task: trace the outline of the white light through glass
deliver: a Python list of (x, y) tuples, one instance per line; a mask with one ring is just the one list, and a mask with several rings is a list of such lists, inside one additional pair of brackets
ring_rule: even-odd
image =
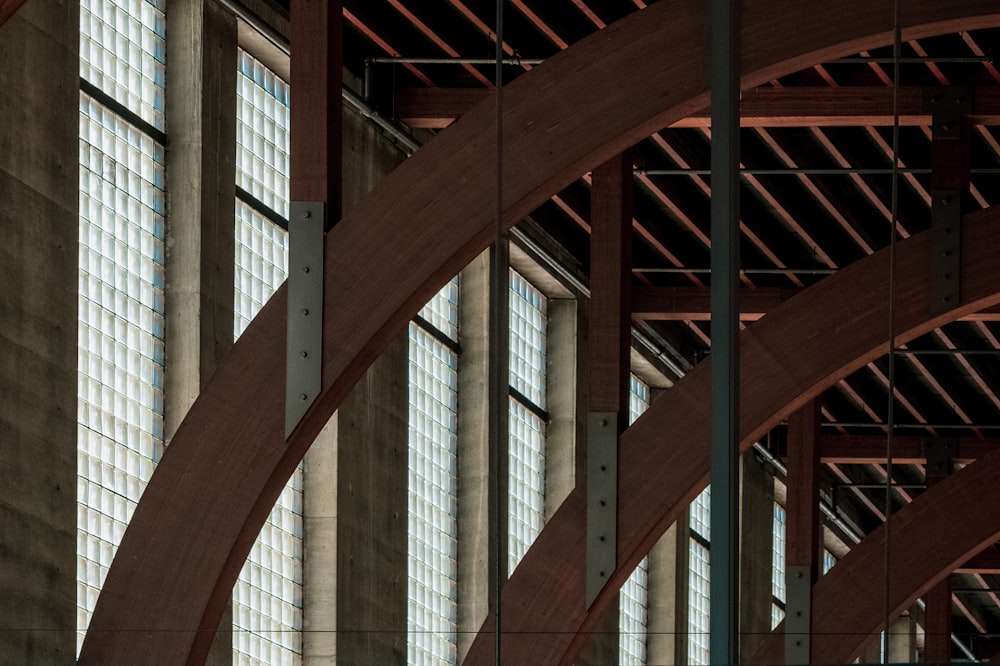
[[(623, 585), (619, 597), (619, 665), (624, 666), (641, 666), (646, 663), (647, 655), (646, 633), (647, 629), (648, 573), (648, 557), (643, 559)], [(630, 411), (630, 425), (649, 407), (649, 386), (631, 374), (629, 403)]]
[[(299, 464), (281, 493), (251, 550), (233, 592), (233, 640), (234, 662), (238, 664), (299, 664), (302, 652), (303, 466)], [(237, 183), (249, 190), (261, 184), (252, 177), (263, 172), (271, 194), (267, 205), (287, 215), (287, 152), (283, 162), (274, 163), (274, 144), (288, 145), (287, 109), (288, 86), (243, 50), (239, 54), (237, 121), (240, 144), (237, 149)], [(288, 247), (287, 232), (244, 201), (237, 198), (235, 236), (235, 304), (234, 333), (238, 337), (287, 276)], [(280, 192), (280, 205), (275, 206), (276, 192)], [(254, 196), (264, 196), (259, 186)]]
[[(409, 326), (409, 442), (407, 662), (412, 666), (426, 666), (457, 663), (457, 455), (458, 451), (457, 430), (457, 353), (416, 322)], [(455, 278), (423, 308), (420, 315), (453, 343), (458, 341), (458, 282)]]
[(81, 76), (161, 132), (165, 128), (164, 107), (165, 59), (165, 14), (166, 0), (80, 0), (81, 39), (80, 44)]
[(164, 147), (83, 93), (80, 97), (80, 218), (79, 263), (78, 466), (77, 628), (79, 649), (104, 579), (131, 515), (163, 449), (164, 274)]
[(707, 664), (709, 657), (709, 593), (710, 573), (709, 550), (704, 544), (710, 540), (710, 488), (706, 488), (691, 504), (689, 510), (689, 526), (692, 536), (689, 540), (688, 630), (688, 663), (693, 664)]
[[(512, 395), (510, 399), (509, 518), (509, 571), (513, 572), (517, 565), (541, 530), (544, 520), (545, 424), (542, 418)], [(511, 271), (510, 302), (510, 385), (539, 410), (545, 410), (546, 352), (546, 299), (541, 293), (516, 272)]]
[(237, 92), (237, 151), (236, 155), (237, 177), (236, 184), (270, 209), (287, 219), (289, 196), (289, 166), (290, 88), (277, 75), (244, 51), (240, 49), (238, 61)]
[[(772, 595), (774, 599), (783, 604), (786, 600), (785, 557), (786, 531), (786, 513), (784, 508), (775, 502), (773, 517), (772, 579)], [(784, 617), (784, 612), (778, 603), (772, 603), (772, 629), (778, 625)]]

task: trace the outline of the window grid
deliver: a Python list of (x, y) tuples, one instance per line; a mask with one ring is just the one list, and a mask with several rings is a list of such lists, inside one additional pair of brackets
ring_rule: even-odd
[(697, 540), (689, 539), (688, 644), (688, 664), (709, 664), (709, 592), (710, 576), (709, 549)]
[(82, 92), (80, 98), (80, 210), (79, 275), (77, 615), (78, 645), (80, 649), (99, 592), (127, 524), (161, 454), (163, 443), (164, 277), (164, 148)]
[[(408, 612), (407, 643), (408, 663), (412, 665), (453, 664), (457, 662), (457, 399), (457, 354), (414, 322), (409, 325), (409, 375)], [(453, 312), (455, 326), (442, 329), (457, 336), (457, 280), (453, 280), (423, 309), (422, 314), (426, 318), (436, 312)]]
[(692, 534), (689, 540), (688, 631), (688, 659), (690, 664), (707, 664), (709, 656), (709, 592), (710, 570), (709, 549), (706, 545), (710, 539), (710, 515), (711, 491), (709, 486), (696, 497), (689, 507), (689, 529)]
[[(508, 570), (512, 573), (541, 530), (544, 520), (545, 428), (543, 419), (512, 396), (509, 401), (509, 519)], [(510, 385), (540, 410), (545, 410), (546, 354), (546, 300), (543, 294), (516, 272), (510, 271)]]
[(289, 165), (290, 87), (263, 64), (241, 49), (238, 59), (237, 94), (237, 151), (236, 155), (237, 185), (287, 220), (289, 200)]
[(824, 575), (831, 570), (836, 563), (837, 559), (832, 552), (824, 548), (823, 553), (822, 574)]
[(784, 612), (780, 604), (784, 604), (786, 600), (785, 549), (786, 543), (786, 510), (775, 502), (773, 511), (772, 550), (772, 597), (777, 603), (772, 603), (772, 630), (784, 618)]
[[(623, 585), (619, 597), (619, 663), (623, 666), (640, 666), (646, 663), (647, 655), (646, 635), (647, 629), (648, 577), (648, 557), (643, 559)], [(629, 413), (630, 425), (649, 407), (649, 387), (634, 375), (630, 375)]]
[[(303, 467), (300, 463), (285, 486), (255, 542), (241, 572), (233, 594), (234, 663), (243, 664), (300, 664), (302, 648)], [(266, 179), (271, 187), (282, 188), (286, 195), (288, 185), (287, 160), (275, 165), (272, 150), (267, 149), (276, 141), (287, 146), (287, 86), (268, 71), (264, 72), (253, 58), (241, 50), (239, 54), (237, 122), (239, 138), (252, 137), (237, 147), (238, 159), (237, 183), (243, 185), (242, 177), (248, 177), (243, 167), (249, 164), (252, 173), (261, 173), (260, 164), (267, 161)], [(287, 275), (288, 247), (287, 232), (244, 201), (237, 199), (235, 203), (235, 253), (234, 336), (239, 337)], [(274, 92), (281, 87), (284, 102), (277, 104)], [(247, 73), (259, 73), (260, 86)], [(282, 118), (282, 122), (274, 123), (274, 116)], [(288, 214), (285, 206), (280, 212)], [(260, 131), (256, 135), (249, 128)], [(269, 142), (261, 140), (265, 134)]]
[(82, 0), (80, 4), (80, 42), (81, 76), (160, 131), (165, 130), (164, 103), (165, 63), (165, 14), (166, 0)]

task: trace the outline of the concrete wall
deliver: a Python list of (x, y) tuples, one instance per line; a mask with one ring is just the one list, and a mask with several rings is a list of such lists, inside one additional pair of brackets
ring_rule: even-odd
[(0, 245), (0, 401), (0, 607), (0, 664), (49, 664), (74, 662), (76, 651), (76, 480), (77, 320), (79, 163), (78, 3), (30, 0), (0, 31), (0, 226), (5, 237)]
[[(166, 241), (164, 430), (167, 446), (198, 394), (233, 343), (234, 313), (234, 230), (236, 115), (236, 19), (213, 0), (177, 0), (169, 6), (170, 27), (167, 31), (167, 56), (169, 84), (166, 88), (166, 119), (168, 128), (166, 158), (167, 235)], [(232, 607), (224, 615), (207, 663), (232, 664)]]
[[(303, 658), (308, 664), (401, 664), (406, 662), (408, 422), (408, 343), (404, 334), (375, 362), (311, 448), (304, 462), (304, 617)], [(345, 108), (343, 191), (345, 210), (362, 197), (404, 158), (402, 154), (381, 136), (376, 128)]]

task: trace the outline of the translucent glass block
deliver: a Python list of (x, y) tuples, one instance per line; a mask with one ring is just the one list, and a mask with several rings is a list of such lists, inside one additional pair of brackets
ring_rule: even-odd
[[(409, 328), (409, 418), (408, 582), (407, 659), (411, 665), (454, 664), (457, 659), (457, 399), (457, 354), (412, 322)], [(457, 284), (452, 282), (425, 307), (425, 311), (448, 312), (450, 298), (455, 298), (456, 313), (453, 319), (457, 322)], [(456, 326), (449, 331), (458, 334)]]
[[(622, 587), (619, 598), (619, 663), (623, 666), (641, 666), (646, 663), (647, 627), (647, 600), (648, 558), (644, 558)], [(630, 423), (634, 422), (649, 406), (649, 387), (634, 375), (630, 375)]]
[[(163, 150), (138, 130), (85, 94), (80, 95), (80, 182), (78, 386), (78, 593), (78, 648), (82, 641), (98, 594), (126, 526), (157, 461), (163, 453), (163, 283), (164, 231), (162, 198)], [(116, 9), (113, 13), (119, 26), (135, 20), (133, 16)]]
[(710, 487), (706, 487), (706, 489), (699, 494), (691, 504), (689, 508), (689, 521), (690, 529), (707, 541), (711, 539), (710, 526), (710, 515), (711, 493)]
[(237, 184), (270, 209), (287, 219), (289, 196), (289, 164), (290, 90), (289, 85), (245, 51), (240, 48), (238, 58), (237, 97)]
[[(302, 640), (302, 485), (303, 469), (300, 463), (279, 497), (259, 535), (243, 568), (234, 591), (233, 638), (234, 662), (252, 664), (296, 664), (301, 662)], [(234, 335), (238, 337), (287, 275), (287, 232), (243, 202), (236, 200), (235, 254)]]
[(511, 270), (510, 313), (510, 385), (537, 406), (544, 409), (545, 405), (546, 347), (546, 313), (547, 303), (544, 295), (517, 273)]
[(823, 554), (822, 573), (825, 575), (836, 563), (836, 558), (833, 553), (828, 550), (824, 549)]
[(544, 422), (537, 416), (511, 397), (510, 404), (509, 514), (509, 571), (512, 573), (544, 526), (544, 479), (545, 475)]
[(457, 275), (420, 310), (419, 315), (429, 323), (451, 339), (457, 342), (458, 338), (458, 304), (459, 284)]
[(158, 130), (165, 130), (164, 110), (165, 62), (165, 16), (166, 0), (80, 0), (80, 44), (81, 76)]
[(689, 563), (688, 626), (688, 664), (709, 664), (709, 589), (710, 577), (708, 549), (696, 540), (690, 538)]
[(772, 596), (780, 602), (785, 602), (786, 598), (785, 559), (786, 531), (786, 510), (775, 502), (773, 514), (772, 581)]

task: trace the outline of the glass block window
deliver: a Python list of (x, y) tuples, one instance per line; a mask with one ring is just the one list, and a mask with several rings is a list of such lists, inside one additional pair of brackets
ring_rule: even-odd
[(513, 571), (541, 530), (544, 522), (545, 420), (542, 416), (545, 408), (546, 355), (546, 300), (543, 294), (515, 272), (511, 271), (510, 296), (510, 384), (511, 388), (509, 424), (510, 437), (509, 478), (509, 573)]
[[(646, 663), (647, 654), (646, 645), (648, 591), (648, 558), (644, 558), (623, 585), (619, 597), (619, 663), (623, 666), (640, 666)], [(630, 425), (649, 407), (649, 387), (634, 375), (630, 375)]]
[(78, 474), (77, 621), (79, 650), (101, 587), (126, 526), (163, 449), (164, 276), (164, 148), (84, 93), (80, 97), (80, 178), (78, 432)]
[(709, 548), (698, 540), (691, 539), (689, 547), (689, 582), (688, 605), (688, 664), (709, 664), (709, 583), (710, 579)]
[[(301, 662), (302, 643), (303, 489), (303, 466), (299, 464), (280, 495), (251, 550), (233, 592), (233, 636), (234, 662), (238, 664), (296, 664)], [(234, 335), (238, 337), (287, 276), (288, 233), (266, 214), (274, 212), (259, 209), (259, 202), (237, 199), (235, 203), (235, 254)], [(268, 72), (267, 80), (272, 91), (278, 85), (284, 86), (285, 105), (278, 112), (272, 96), (245, 75), (256, 61), (240, 50), (238, 85), (238, 136), (243, 137), (248, 127), (271, 127), (272, 146), (274, 138), (272, 115), (279, 114), (284, 120), (282, 141), (287, 145), (287, 86)], [(243, 166), (264, 161), (266, 155), (273, 155), (253, 134), (251, 140), (237, 149), (239, 162), (237, 182), (246, 177)], [(273, 168), (268, 172), (268, 182), (274, 187), (281, 187), (287, 198), (288, 176), (287, 158), (280, 169)]]
[(710, 501), (711, 495), (709, 487), (699, 494), (689, 507), (689, 529), (691, 533), (689, 541), (688, 632), (688, 664), (709, 664), (709, 599), (710, 563), (709, 556), (710, 524)]
[(238, 337), (246, 328), (252, 319), (286, 278), (288, 246), (287, 232), (242, 201), (236, 200), (235, 250), (236, 254), (234, 335)]
[(785, 557), (786, 533), (786, 510), (775, 502), (773, 511), (772, 548), (772, 629), (780, 623), (784, 616), (784, 606), (786, 599)]
[(457, 343), (458, 282), (455, 278), (422, 309), (420, 316), (438, 329), (433, 334), (414, 321), (409, 325), (409, 413), (408, 576), (407, 647), (408, 664), (415, 666), (457, 663), (457, 400), (457, 353), (436, 335), (445, 334), (451, 343)]
[(836, 563), (836, 558), (833, 553), (828, 550), (824, 548), (823, 552), (822, 573), (824, 575), (831, 570)]
[(289, 188), (288, 176), (289, 168), (290, 87), (278, 76), (242, 49), (238, 53), (237, 102), (237, 186), (249, 194), (259, 202), (286, 220), (288, 216)]
[(81, 40), (80, 44), (81, 76), (157, 129), (165, 130), (164, 107), (165, 61), (165, 14), (166, 0), (81, 0), (80, 7)]

